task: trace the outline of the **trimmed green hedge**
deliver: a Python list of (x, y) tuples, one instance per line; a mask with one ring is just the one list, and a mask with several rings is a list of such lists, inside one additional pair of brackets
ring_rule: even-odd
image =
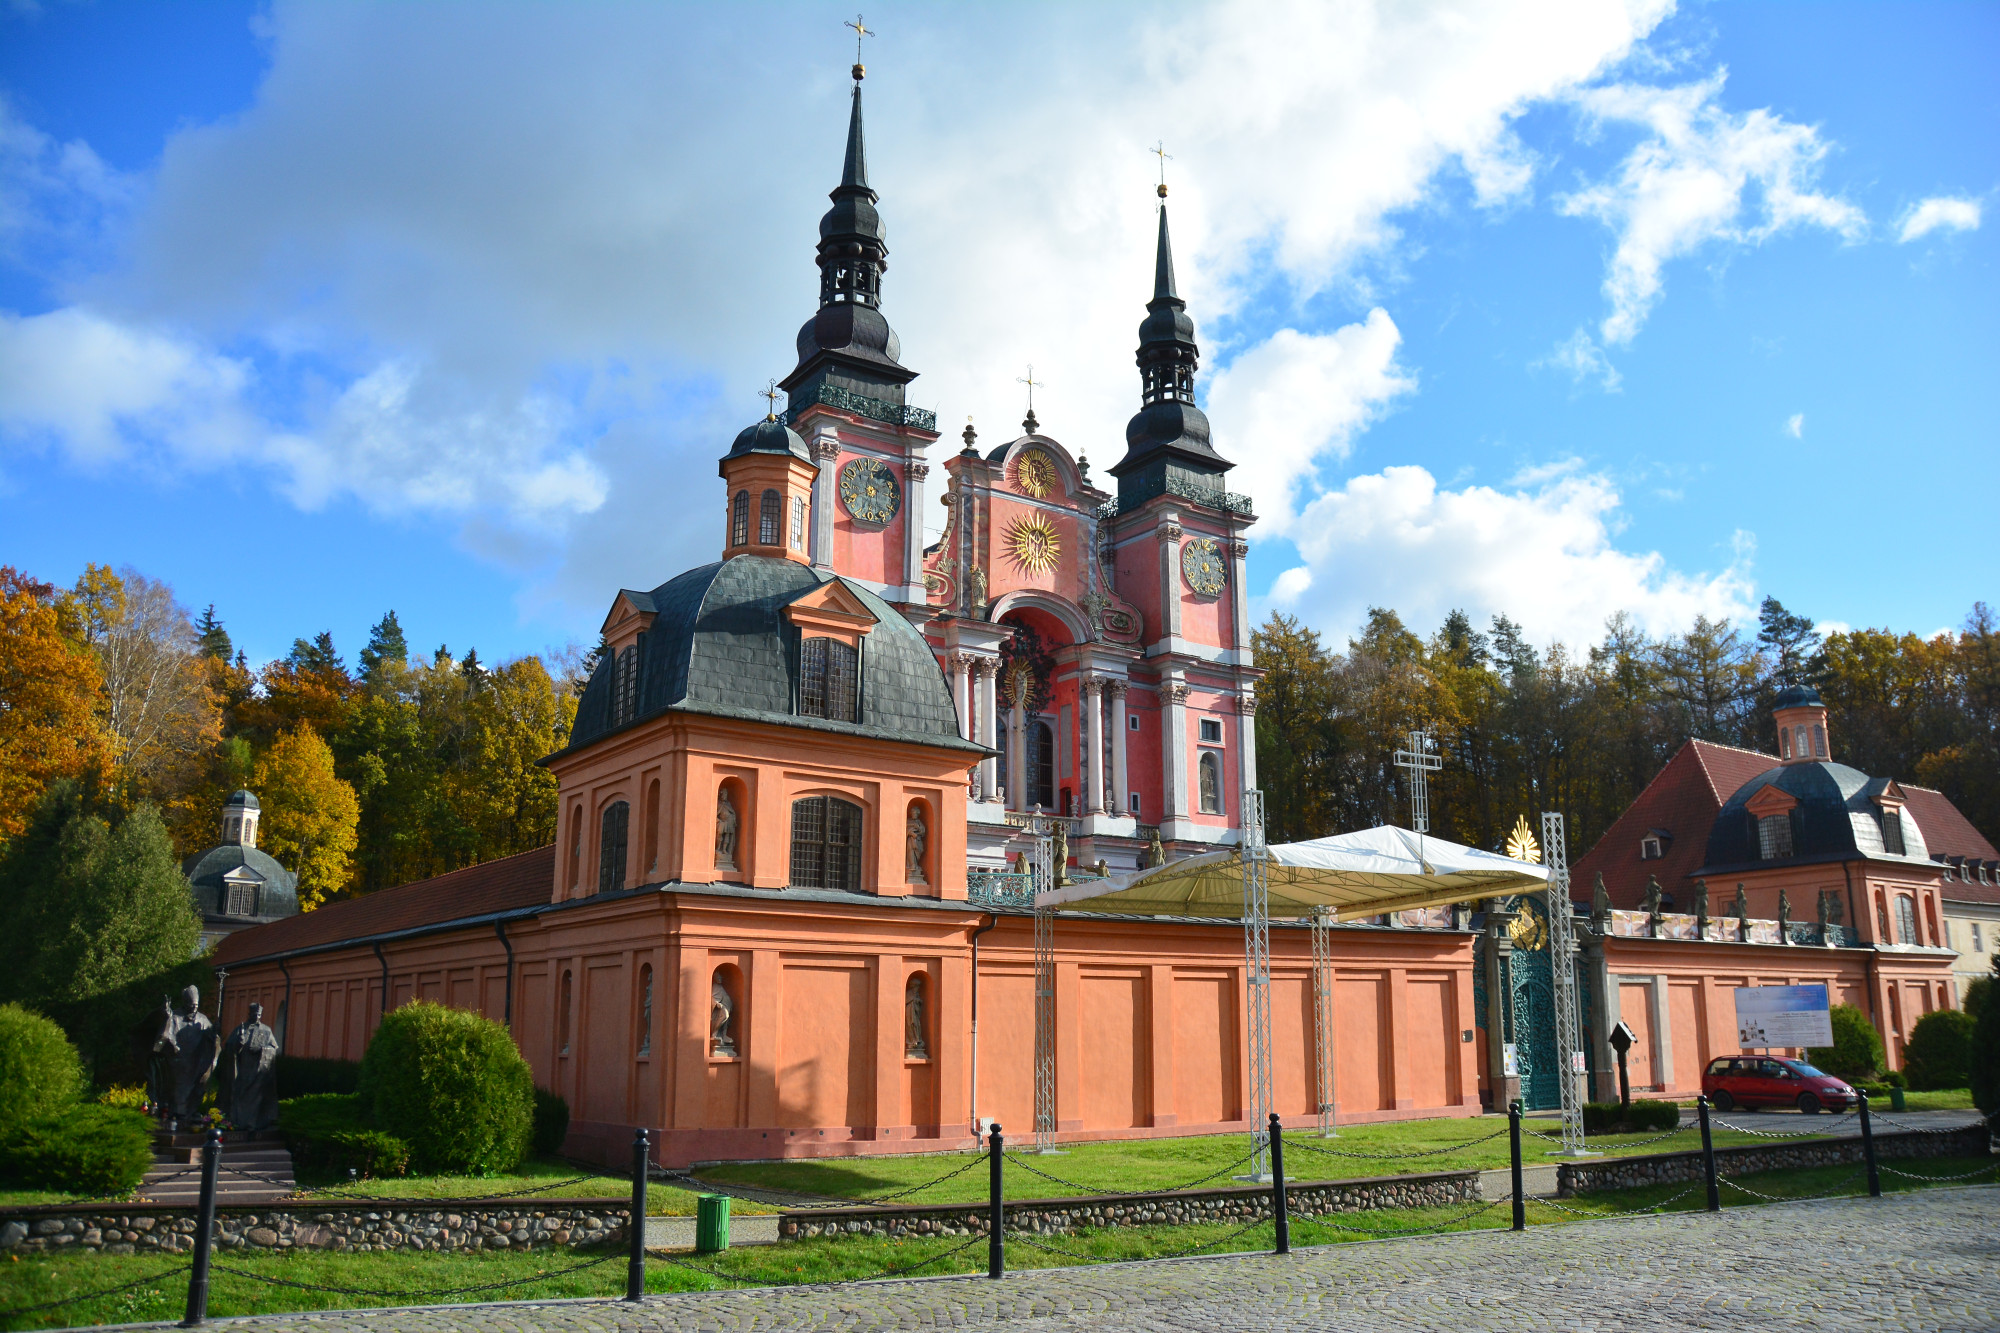
[(1806, 1061), (1823, 1071), (1851, 1083), (1871, 1079), (1884, 1065), (1884, 1046), (1879, 1032), (1859, 1008), (1844, 1003), (1830, 1006), (1829, 1016), (1833, 1039), (1833, 1046), (1807, 1049)]
[(85, 1086), (80, 1056), (57, 1023), (21, 1006), (12, 1003), (0, 1005), (0, 1130), (50, 1114), (77, 1101)]
[(505, 1027), (479, 1015), (417, 1000), (387, 1014), (369, 1044), (362, 1063), (359, 1094), (373, 1124), (410, 1144), (412, 1169), (424, 1174), (490, 1174), (512, 1170), (528, 1152), (534, 1121), (533, 1075)]
[(1582, 1109), (1586, 1135), (1599, 1135), (1646, 1131), (1661, 1132), (1674, 1128), (1679, 1122), (1679, 1107), (1674, 1103), (1650, 1099), (1635, 1099), (1629, 1104), (1628, 1113), (1621, 1117), (1619, 1102), (1586, 1103)]
[(1916, 1090), (1928, 1090), (1967, 1087), (1970, 1081), (1972, 1042), (1977, 1020), (1972, 1015), (1957, 1009), (1942, 1009), (1923, 1015), (1915, 1024), (1905, 1050), (1905, 1064), (1910, 1087)]
[(359, 1090), (360, 1062), (294, 1056), (280, 1054), (275, 1064), (274, 1079), (278, 1097), (282, 1100), (319, 1094), (354, 1094)]
[(0, 1174), (26, 1187), (108, 1197), (123, 1196), (136, 1189), (151, 1163), (153, 1121), (140, 1110), (88, 1104), (72, 1106), (14, 1124), (0, 1138)]
[(366, 1121), (361, 1098), (357, 1094), (319, 1093), (287, 1099), (279, 1104), (279, 1131), (293, 1157), (295, 1170), (304, 1177), (342, 1179), (350, 1169), (365, 1178), (398, 1177), (406, 1173), (411, 1153), (409, 1145), (395, 1136), (375, 1129)]

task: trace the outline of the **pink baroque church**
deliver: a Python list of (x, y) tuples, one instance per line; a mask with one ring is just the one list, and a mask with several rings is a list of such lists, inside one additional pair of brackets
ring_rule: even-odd
[[(1022, 1135), (1034, 1130), (1036, 1006), (1032, 919), (1016, 865), (1036, 811), (1056, 818), (1066, 875), (1117, 871), (1234, 842), (1256, 773), (1244, 534), (1253, 519), (1194, 399), (1195, 327), (1176, 289), (1163, 189), (1152, 288), (1138, 339), (1139, 403), (1108, 490), (1029, 414), (1023, 436), (983, 451), (969, 427), (958, 451), (934, 460), (935, 417), (907, 404), (911, 371), (883, 312), (884, 230), (867, 172), (858, 66), (843, 171), (818, 234), (819, 308), (799, 332), (786, 412), (749, 425), (722, 454), (717, 560), (610, 598), (602, 653), (566, 747), (543, 760), (560, 784), (555, 845), (241, 931), (219, 945), (225, 1022), (260, 1001), (295, 1055), (357, 1060), (384, 1012), (416, 998), (477, 1010), (508, 1025), (542, 1085), (570, 1101), (569, 1153), (623, 1162), (634, 1126), (652, 1129), (662, 1163), (957, 1148), (992, 1118)], [(1225, 924), (1064, 915), (1055, 944), (1055, 1133), (1058, 1138), (1158, 1136), (1243, 1129), (1248, 1102), (1242, 932)], [(1473, 933), (1448, 911), (1334, 930), (1336, 1107), (1347, 1121), (1479, 1113)], [(1271, 943), (1276, 1106), (1297, 1125), (1317, 1117), (1311, 946), (1305, 929), (1276, 926)], [(941, 540), (927, 547), (922, 519), (935, 482), (948, 515)]]

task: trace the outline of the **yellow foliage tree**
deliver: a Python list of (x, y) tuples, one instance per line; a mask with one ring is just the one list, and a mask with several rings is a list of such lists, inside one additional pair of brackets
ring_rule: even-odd
[(312, 910), (349, 883), (351, 857), (356, 847), (359, 803), (352, 787), (336, 775), (332, 751), (314, 730), (301, 726), (284, 732), (256, 762), (252, 781), (263, 810), (260, 837), (261, 847), (297, 874), (301, 909)]
[(21, 835), (50, 782), (108, 768), (113, 746), (98, 714), (103, 682), (97, 663), (57, 600), (53, 589), (6, 566), (0, 569), (0, 842)]

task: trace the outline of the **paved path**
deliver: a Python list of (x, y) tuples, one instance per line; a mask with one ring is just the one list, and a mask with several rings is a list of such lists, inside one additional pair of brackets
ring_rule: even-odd
[(1547, 1226), (1521, 1234), (1487, 1232), (1314, 1248), (1283, 1258), (1265, 1255), (1021, 1272), (995, 1283), (977, 1277), (648, 1298), (639, 1308), (608, 1300), (334, 1313), (217, 1321), (261, 1330), (306, 1333), (348, 1328), (375, 1333), (478, 1333), (808, 1329), (1006, 1329), (1008, 1333), (1263, 1333), (1268, 1330), (1616, 1329), (1986, 1330), (2000, 1327), (2000, 1187), (1929, 1190), (1874, 1200), (1841, 1200)]

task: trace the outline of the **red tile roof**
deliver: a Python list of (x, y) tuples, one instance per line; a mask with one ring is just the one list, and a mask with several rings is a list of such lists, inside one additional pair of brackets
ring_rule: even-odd
[(288, 953), (353, 939), (403, 931), (452, 920), (481, 916), (549, 903), (554, 885), (555, 848), (551, 845), (350, 900), (339, 901), (312, 911), (231, 934), (219, 944), (211, 958), (218, 966), (279, 953)]
[[(1682, 747), (1572, 870), (1574, 894), (1582, 901), (1592, 896), (1596, 876), (1601, 873), (1614, 907), (1630, 910), (1640, 905), (1648, 878), (1654, 876), (1682, 909), (1692, 904), (1690, 875), (1704, 862), (1709, 833), (1721, 806), (1746, 783), (1780, 763), (1774, 756), (1690, 739)], [(1660, 860), (1641, 861), (1641, 840), (1655, 829), (1666, 833)]]
[(1984, 860), (2000, 859), (2000, 853), (1941, 792), (1908, 784), (1899, 784), (1906, 796), (1906, 809), (1916, 820), (1930, 853)]

